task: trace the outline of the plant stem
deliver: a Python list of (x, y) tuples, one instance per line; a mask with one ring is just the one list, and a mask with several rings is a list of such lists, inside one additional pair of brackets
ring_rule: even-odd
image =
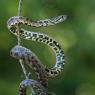
[[(21, 66), (26, 79), (28, 79), (27, 73), (22, 60), (20, 59), (19, 58), (19, 62)], [(22, 7), (22, 0), (17, 1), (19, 2), (18, 5), (18, 16), (21, 16), (22, 9), (21, 11)], [(21, 44), (20, 33), (19, 32), (20, 28), (19, 30), (19, 25), (17, 25), (18, 29), (18, 37), (17, 35), (18, 43), (19, 47)]]

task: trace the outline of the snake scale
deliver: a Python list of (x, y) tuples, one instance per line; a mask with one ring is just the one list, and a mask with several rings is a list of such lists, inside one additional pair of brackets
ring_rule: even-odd
[[(23, 81), (22, 82), (20, 85), (20, 95), (25, 95), (27, 86), (32, 86), (32, 87), (34, 91), (32, 94), (35, 95), (48, 95), (47, 92), (47, 82), (49, 77), (53, 77), (58, 75), (61, 71), (63, 68), (65, 63), (64, 58), (64, 53), (62, 48), (56, 40), (46, 34), (41, 33), (37, 32), (34, 32), (28, 31), (22, 28), (18, 29), (18, 25), (22, 25), (21, 24), (30, 26), (37, 27), (45, 26), (54, 25), (63, 21), (66, 20), (67, 15), (59, 15), (61, 16), (54, 17), (50, 19), (40, 20), (35, 21), (29, 18), (21, 16), (15, 16), (10, 18), (7, 22), (7, 26), (10, 32), (15, 35), (18, 36), (18, 31), (20, 36), (20, 37), (24, 39), (40, 42), (50, 46), (53, 50), (55, 52), (56, 58), (56, 62), (54, 66), (54, 67), (47, 69), (49, 68), (45, 68), (45, 67), (40, 61), (34, 53), (30, 50), (24, 47), (20, 46), (18, 46), (18, 45), (13, 48), (12, 49), (10, 53), (12, 57), (16, 58), (17, 59), (22, 59), (23, 61), (23, 63), (27, 64), (32, 68), (33, 68), (36, 73), (38, 77), (38, 81), (27, 79)], [(38, 87), (38, 91), (37, 89)]]

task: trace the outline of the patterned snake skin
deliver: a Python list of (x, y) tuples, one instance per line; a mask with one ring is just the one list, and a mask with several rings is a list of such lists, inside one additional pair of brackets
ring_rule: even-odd
[(33, 68), (36, 73), (38, 77), (38, 79), (41, 83), (43, 86), (47, 87), (47, 83), (48, 79), (47, 77), (47, 73), (44, 66), (43, 65), (34, 53), (28, 49), (24, 47), (20, 46), (16, 45), (18, 46), (13, 47), (11, 51), (10, 50), (10, 55), (13, 57), (17, 59), (21, 59), (24, 61), (22, 62), (28, 65), (29, 65), (30, 68)]
[(27, 80), (23, 80), (20, 84), (20, 85), (19, 89), (20, 87), (19, 92), (20, 92), (19, 95), (26, 95), (26, 88), (30, 86), (31, 88), (32, 86), (32, 95), (50, 95), (47, 93), (47, 89), (43, 86), (37, 81), (29, 79), (25, 79)]
[(40, 82), (33, 80), (29, 79), (25, 79), (27, 80), (23, 80), (20, 84), (19, 91), (20, 92), (19, 95), (26, 95), (26, 88), (28, 87), (32, 87), (32, 95), (50, 95), (47, 93), (47, 89), (43, 86), (42, 86)]
[(35, 21), (34, 21), (29, 18), (24, 17), (20, 16), (21, 17), (15, 16), (10, 18), (7, 23), (8, 28), (10, 31), (12, 33), (17, 36), (18, 34), (18, 30), (20, 33), (20, 37), (24, 39), (31, 40), (43, 43), (49, 45), (54, 51), (56, 55), (56, 63), (54, 67), (50, 69), (46, 69), (47, 73), (49, 77), (53, 77), (59, 74), (63, 68), (65, 63), (64, 62), (64, 53), (61, 47), (58, 43), (57, 41), (56, 41), (51, 37), (45, 34), (40, 33), (36, 32), (31, 32), (21, 28), (20, 30), (17, 29), (17, 25), (22, 24), (30, 25), (31, 26), (36, 27), (45, 26), (54, 25), (65, 20), (66, 19), (66, 15), (60, 15), (62, 16), (58, 16), (50, 19)]
[[(34, 69), (34, 70), (38, 76), (38, 81), (27, 79), (23, 81), (22, 82), (20, 85), (20, 95), (25, 95), (27, 86), (32, 86), (34, 93), (33, 91), (32, 95), (48, 95), (47, 92), (47, 85), (48, 77), (53, 77), (59, 74), (63, 68), (65, 63), (64, 62), (64, 53), (61, 47), (56, 40), (55, 40), (51, 37), (45, 34), (44, 34), (37, 32), (31, 32), (21, 28), (21, 29), (18, 30), (18, 25), (22, 25), (21, 24), (30, 26), (37, 27), (45, 26), (54, 25), (65, 20), (66, 19), (66, 15), (60, 15), (62, 16), (58, 16), (50, 19), (34, 21), (31, 19), (26, 17), (18, 16), (11, 17), (7, 22), (8, 30), (9, 28), (10, 32), (17, 36), (18, 36), (18, 31), (20, 36), (20, 37), (24, 39), (40, 42), (48, 45), (52, 48), (55, 53), (56, 57), (56, 63), (53, 68), (49, 69), (45, 68), (46, 67), (42, 65), (37, 57), (33, 52), (26, 48), (21, 46), (18, 46), (18, 45), (13, 48), (12, 49), (10, 53), (12, 57), (16, 58), (17, 59), (22, 59), (23, 61), (23, 63), (27, 64)], [(38, 88), (39, 90), (36, 89)]]

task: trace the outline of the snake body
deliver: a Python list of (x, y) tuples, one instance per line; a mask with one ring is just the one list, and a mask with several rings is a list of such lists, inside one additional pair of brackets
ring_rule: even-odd
[(60, 15), (62, 16), (58, 16), (50, 19), (42, 20), (34, 21), (29, 18), (20, 16), (15, 16), (10, 18), (7, 23), (8, 28), (10, 31), (12, 33), (17, 36), (18, 34), (18, 32), (19, 30), (20, 36), (20, 37), (24, 39), (31, 40), (43, 43), (48, 45), (54, 50), (56, 57), (56, 63), (54, 67), (50, 69), (48, 69), (46, 68), (47, 73), (49, 77), (53, 77), (59, 74), (63, 68), (65, 63), (64, 60), (64, 54), (63, 50), (57, 41), (55, 40), (51, 37), (45, 34), (40, 33), (36, 32), (31, 32), (21, 28), (20, 31), (19, 29), (18, 31), (17, 25), (23, 24), (26, 25), (35, 26), (33, 27), (38, 27), (45, 26), (54, 25), (65, 20), (66, 19), (66, 15)]
[(18, 25), (24, 24), (22, 25), (27, 25), (35, 27), (39, 27), (44, 26), (54, 25), (65, 20), (66, 19), (66, 15), (60, 15), (62, 16), (58, 16), (50, 19), (34, 21), (29, 18), (21, 16), (15, 16), (10, 18), (7, 22), (8, 30), (9, 28), (10, 32), (17, 36), (18, 36), (18, 31), (20, 36), (20, 37), (24, 39), (40, 42), (48, 45), (52, 48), (55, 53), (56, 57), (56, 63), (53, 68), (49, 69), (44, 67), (40, 62), (40, 61), (34, 53), (30, 50), (24, 47), (20, 46), (18, 46), (18, 45), (13, 48), (12, 49), (10, 53), (12, 57), (16, 58), (17, 59), (22, 59), (23, 63), (28, 64), (31, 68), (32, 66), (34, 70), (38, 76), (38, 81), (32, 80), (28, 79), (30, 80), (25, 80), (21, 82), (20, 87), (20, 95), (26, 95), (26, 89), (28, 86), (32, 86), (32, 87), (34, 91), (32, 94), (35, 95), (48, 95), (47, 92), (47, 85), (48, 77), (53, 77), (59, 74), (63, 68), (65, 63), (64, 60), (64, 53), (62, 48), (56, 40), (55, 40), (51, 37), (46, 34), (44, 34), (37, 32), (31, 32), (21, 28), (22, 29), (18, 29)]
[(30, 68), (33, 68), (36, 73), (38, 77), (38, 81), (44, 86), (47, 87), (47, 83), (48, 79), (47, 77), (47, 73), (44, 66), (43, 65), (34, 53), (28, 49), (24, 47), (16, 45), (16, 46), (11, 49), (10, 54), (11, 56), (17, 59), (22, 59), (23, 63), (27, 64), (27, 66), (28, 64)]
[(19, 95), (26, 95), (26, 88), (28, 87), (32, 87), (32, 95), (49, 95), (46, 93), (48, 93), (46, 88), (43, 86), (37, 81), (29, 79), (27, 79), (23, 80), (20, 84), (19, 91), (20, 92)]

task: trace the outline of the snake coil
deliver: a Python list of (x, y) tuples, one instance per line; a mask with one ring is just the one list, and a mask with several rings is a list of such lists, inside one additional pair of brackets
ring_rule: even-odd
[[(34, 90), (34, 94), (32, 95), (47, 95), (47, 82), (49, 77), (53, 77), (58, 75), (61, 71), (63, 68), (65, 63), (64, 60), (64, 54), (63, 50), (57, 41), (51, 37), (46, 34), (41, 33), (37, 32), (31, 32), (26, 30), (22, 28), (18, 30), (17, 26), (22, 24), (25, 25), (36, 27), (46, 26), (53, 25), (54, 25), (65, 20), (66, 20), (67, 15), (66, 17), (66, 15), (59, 15), (61, 16), (54, 17), (50, 19), (41, 20), (35, 21), (29, 18), (21, 16), (15, 16), (10, 18), (7, 22), (7, 26), (10, 32), (15, 35), (18, 36), (18, 32), (19, 30), (20, 37), (24, 39), (40, 42), (50, 46), (53, 50), (55, 52), (56, 58), (56, 62), (53, 68), (49, 69), (45, 68), (45, 67), (40, 61), (34, 53), (30, 50), (24, 47), (20, 46), (18, 46), (18, 45), (13, 48), (12, 49), (10, 53), (12, 57), (16, 58), (17, 59), (22, 59), (24, 63), (28, 65), (32, 68), (33, 68), (36, 73), (38, 77), (38, 81), (32, 80), (26, 80), (22, 81), (22, 83), (20, 85), (20, 95), (26, 95), (25, 92), (25, 88), (26, 90), (27, 86), (32, 86), (33, 90)], [(43, 94), (44, 93), (46, 94)]]

